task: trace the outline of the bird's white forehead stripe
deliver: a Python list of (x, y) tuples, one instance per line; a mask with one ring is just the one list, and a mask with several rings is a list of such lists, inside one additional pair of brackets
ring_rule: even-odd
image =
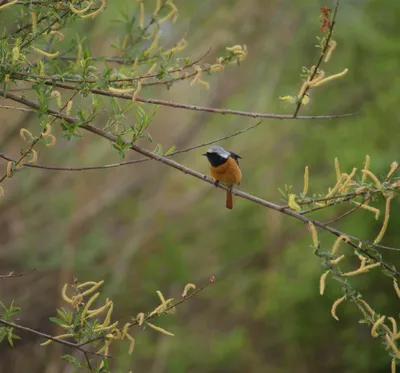
[(207, 153), (215, 153), (222, 157), (223, 158), (228, 159), (230, 155), (230, 153), (222, 148), (223, 147), (215, 146), (208, 149)]

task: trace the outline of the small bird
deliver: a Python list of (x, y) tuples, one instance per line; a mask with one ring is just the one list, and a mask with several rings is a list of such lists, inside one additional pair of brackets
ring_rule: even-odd
[[(241, 179), (242, 175), (241, 171), (239, 167), (239, 163), (238, 159), (242, 157), (232, 152), (226, 150), (219, 146), (213, 146), (208, 149), (208, 151), (202, 155), (206, 156), (211, 165), (211, 175), (216, 181), (216, 183), (221, 182), (230, 186), (231, 187), (235, 184), (240, 184)], [(231, 190), (227, 190), (226, 206), (228, 209), (232, 209), (234, 204), (233, 203), (233, 198)]]

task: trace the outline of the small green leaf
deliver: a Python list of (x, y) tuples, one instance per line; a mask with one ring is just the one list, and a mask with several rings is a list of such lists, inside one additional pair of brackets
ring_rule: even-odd
[(81, 365), (79, 361), (74, 357), (70, 355), (66, 354), (68, 355), (64, 355), (60, 358), (63, 360), (67, 361), (71, 363), (75, 366), (77, 367), (81, 367)]
[(54, 323), (61, 325), (65, 325), (65, 321), (63, 320), (61, 320), (55, 317), (50, 317), (49, 320)]

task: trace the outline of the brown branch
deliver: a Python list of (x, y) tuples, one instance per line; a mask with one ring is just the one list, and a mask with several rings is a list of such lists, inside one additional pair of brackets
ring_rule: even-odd
[[(342, 236), (346, 236), (350, 239), (366, 245), (377, 248), (383, 248), (391, 250), (400, 250), (396, 248), (390, 248), (354, 237), (350, 235), (337, 230), (319, 221), (311, 219), (299, 213), (284, 207), (252, 195), (219, 183), (217, 187), (226, 190), (231, 190), (233, 194), (268, 208), (292, 217), (305, 223), (311, 222), (316, 226), (338, 237)], [(133, 143), (126, 143), (132, 150), (147, 157), (155, 160), (186, 174), (188, 174), (196, 178), (215, 186), (215, 181), (211, 178), (197, 171), (188, 168), (166, 157), (157, 154), (151, 151), (145, 149)], [(348, 240), (347, 244), (360, 251), (372, 260), (381, 263), (383, 267), (396, 276), (400, 276), (399, 272), (372, 254), (365, 250), (361, 250), (354, 242)], [(107, 139), (113, 142), (117, 142), (117, 137), (105, 131), (88, 124), (84, 124), (79, 127)], [(6, 96), (10, 99), (36, 109), (39, 109), (40, 105), (36, 102), (10, 93)], [(77, 119), (68, 115), (62, 114), (48, 108), (47, 113), (63, 119), (70, 123), (79, 123)], [(4, 90), (0, 89), (0, 94), (3, 95), (5, 94)]]
[[(333, 34), (333, 30), (336, 22), (336, 17), (340, 1), (341, 0), (337, 0), (335, 8), (332, 19), (332, 21), (330, 22), (328, 35), (325, 41), (325, 43), (318, 60), (313, 69), (309, 78), (309, 82), (311, 82), (317, 74), (318, 73), (318, 69), (322, 62), (327, 51), (329, 47), (329, 43), (331, 39)], [(293, 115), (293, 118), (296, 118), (299, 111), (302, 105), (302, 101), (309, 89), (309, 85), (308, 87), (307, 85), (301, 97), (298, 97), (298, 102), (297, 106)]]
[[(213, 114), (234, 115), (256, 118), (279, 119), (338, 119), (353, 116), (359, 113), (359, 112), (345, 114), (333, 115), (311, 116), (301, 116), (285, 115), (266, 113), (249, 112), (229, 109), (222, 109), (179, 103), (170, 101), (140, 97), (136, 97), (135, 101), (150, 104), (188, 110), (215, 113)], [(96, 89), (90, 89), (91, 93), (109, 97), (122, 98), (120, 99), (132, 100), (132, 95), (122, 94)], [(70, 84), (46, 81), (44, 84), (70, 90), (75, 90), (79, 89), (77, 86)], [(11, 97), (9, 93), (5, 95)]]
[(107, 355), (94, 352), (88, 351), (84, 349), (79, 345), (75, 343), (69, 342), (62, 339), (56, 338), (49, 335), (28, 327), (23, 326), (0, 318), (0, 324), (30, 333), (46, 339), (51, 340), (54, 342), (68, 346), (78, 350), (85, 354), (85, 353), (89, 354), (103, 357), (112, 358), (112, 356)]
[(0, 275), (0, 280), (8, 279), (13, 278), (20, 277), (28, 274), (36, 270), (34, 269), (32, 269), (28, 271), (23, 273), (14, 274), (14, 272), (11, 272), (7, 275)]
[[(118, 163), (99, 166), (79, 167), (63, 167), (53, 166), (34, 164), (24, 163), (23, 165), (27, 167), (58, 171), (82, 171), (95, 170), (113, 168), (149, 161), (153, 160), (147, 157), (136, 160), (126, 161)], [(175, 151), (168, 155), (168, 157), (187, 152), (222, 141), (233, 137), (253, 129), (258, 126), (261, 122), (261, 121), (244, 129), (234, 133), (218, 139), (207, 142), (181, 150)], [(10, 161), (15, 162), (15, 160), (9, 157), (2, 153), (0, 153), (0, 158)]]

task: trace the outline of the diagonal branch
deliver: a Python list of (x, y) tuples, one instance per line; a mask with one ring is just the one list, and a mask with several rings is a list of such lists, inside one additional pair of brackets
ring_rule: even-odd
[[(387, 270), (394, 275), (400, 277), (400, 272), (393, 268), (365, 249), (360, 249), (358, 246), (359, 243), (372, 247), (379, 248), (387, 248), (378, 244), (373, 243), (339, 231), (319, 221), (311, 219), (297, 212), (271, 202), (222, 184), (218, 183), (217, 187), (226, 190), (231, 190), (233, 194), (258, 204), (289, 216), (305, 223), (312, 222), (315, 226), (327, 231), (337, 237), (346, 236), (350, 239), (346, 243), (356, 249), (375, 262), (380, 263)], [(138, 153), (162, 163), (179, 171), (189, 175), (215, 186), (215, 181), (211, 178), (195, 170), (188, 168), (173, 160), (145, 149), (133, 143), (129, 143), (125, 142), (131, 149)], [(103, 130), (97, 128), (89, 124), (84, 124), (79, 127), (107, 139), (113, 142), (117, 142), (117, 137)], [(7, 97), (12, 100), (24, 104), (33, 108), (37, 109), (41, 106), (37, 102), (12, 94), (8, 93)], [(71, 116), (63, 114), (48, 108), (47, 113), (59, 118), (63, 119), (70, 123), (78, 123), (77, 119)], [(0, 89), (0, 94), (4, 95), (4, 90)], [(395, 248), (388, 248), (392, 250), (399, 250)]]

